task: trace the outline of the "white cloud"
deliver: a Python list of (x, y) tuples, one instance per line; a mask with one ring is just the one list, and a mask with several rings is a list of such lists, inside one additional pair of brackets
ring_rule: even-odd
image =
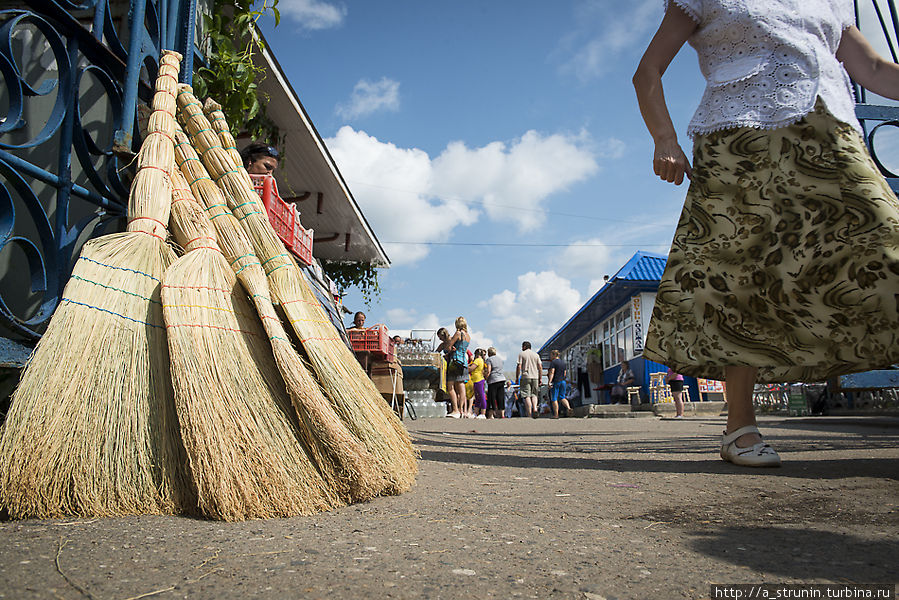
[(446, 241), (455, 227), (476, 222), (476, 214), (473, 209), (456, 200), (436, 200), (426, 192), (431, 188), (434, 174), (431, 158), (422, 150), (400, 148), (393, 144), (382, 142), (364, 132), (345, 126), (333, 137), (325, 142), (344, 176), (349, 181), (357, 200), (379, 239), (384, 241), (385, 249), (395, 265), (415, 262), (427, 255), (429, 246), (413, 242)]
[(399, 82), (383, 76), (379, 81), (373, 82), (364, 78), (355, 84), (350, 100), (346, 103), (340, 104), (335, 108), (335, 113), (346, 119), (351, 119), (368, 115), (381, 110), (396, 112), (399, 108), (400, 103), (399, 92)]
[(376, 234), (383, 241), (388, 254), (396, 265), (416, 262), (428, 254), (428, 245), (413, 242), (440, 242), (448, 240), (456, 227), (474, 224), (481, 215), (480, 206), (491, 219), (516, 223), (522, 231), (534, 229), (541, 221), (540, 207), (546, 198), (594, 174), (599, 169), (586, 136), (542, 135), (532, 130), (512, 142), (493, 142), (479, 148), (467, 148), (463, 142), (453, 142), (434, 160), (423, 150), (401, 148), (345, 125), (326, 143)]
[[(521, 342), (526, 340), (531, 342), (533, 349), (537, 350), (544, 342), (582, 306), (583, 301), (579, 292), (573, 288), (569, 280), (552, 271), (530, 272), (518, 276), (517, 290), (503, 290), (479, 305), (489, 317), (489, 330), (497, 332), (494, 346), (514, 358), (520, 349)], [(506, 365), (506, 370), (514, 370), (514, 365)]]
[(345, 6), (319, 0), (280, 0), (277, 7), (284, 18), (293, 21), (298, 24), (304, 29), (313, 30), (319, 30), (333, 28), (340, 26), (347, 14), (347, 10)]
[(561, 72), (571, 74), (583, 81), (595, 79), (620, 63), (623, 54), (642, 49), (648, 42), (651, 34), (661, 21), (662, 13), (661, 9), (662, 3), (657, 0), (639, 0), (627, 3), (614, 3), (598, 0), (581, 3), (576, 12), (578, 29), (565, 37), (560, 43), (560, 50), (556, 53), (563, 57)]
[(418, 311), (414, 309), (400, 308), (393, 308), (386, 311), (387, 322), (394, 326), (408, 330), (412, 329), (435, 330), (440, 327), (440, 320), (435, 313), (428, 313), (424, 315), (419, 315)]
[(600, 143), (598, 151), (600, 158), (617, 159), (623, 157), (627, 147), (625, 142), (619, 139), (612, 137), (610, 137)]
[(595, 174), (599, 169), (592, 151), (587, 148), (589, 137), (585, 132), (577, 136), (557, 134), (542, 136), (533, 129), (510, 144), (495, 141), (481, 148), (470, 149), (461, 142), (451, 142), (444, 152), (434, 160), (435, 177), (433, 191), (440, 196), (455, 196), (469, 203), (482, 202), (487, 215), (495, 220), (514, 221), (522, 232), (536, 229), (546, 217), (538, 210), (545, 198)]
[(612, 275), (633, 252), (633, 248), (623, 248), (606, 245), (611, 240), (618, 241), (619, 237), (612, 235), (576, 241), (563, 250), (556, 261), (557, 270), (563, 274), (572, 277), (601, 280), (603, 275)]

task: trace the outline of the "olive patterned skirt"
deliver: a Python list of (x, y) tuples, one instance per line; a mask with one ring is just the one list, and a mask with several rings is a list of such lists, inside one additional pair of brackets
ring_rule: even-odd
[(693, 176), (656, 299), (643, 355), (686, 375), (723, 380), (725, 365), (759, 367), (758, 382), (813, 382), (839, 375), (885, 367), (899, 361), (899, 202), (875, 166), (858, 131), (832, 117), (819, 99), (814, 111), (795, 124), (775, 130), (736, 128), (696, 137)]

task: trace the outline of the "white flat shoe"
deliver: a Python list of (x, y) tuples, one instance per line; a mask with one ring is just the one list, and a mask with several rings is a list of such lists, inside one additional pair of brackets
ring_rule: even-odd
[(755, 467), (781, 467), (781, 459), (775, 450), (767, 443), (761, 442), (746, 448), (738, 447), (735, 442), (740, 437), (749, 433), (756, 433), (761, 435), (757, 427), (751, 425), (740, 428), (730, 434), (724, 433), (720, 454), (722, 459), (737, 465)]

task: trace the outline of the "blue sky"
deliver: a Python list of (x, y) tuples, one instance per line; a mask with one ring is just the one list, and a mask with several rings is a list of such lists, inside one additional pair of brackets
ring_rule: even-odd
[[(381, 273), (381, 297), (366, 309), (359, 294), (351, 291), (344, 304), (368, 313), (368, 324), (385, 323), (393, 330), (449, 327), (459, 314), (468, 319), (475, 346), (494, 346), (511, 363), (525, 338), (539, 347), (638, 249), (666, 254), (687, 188), (660, 182), (651, 172), (652, 142), (641, 121), (630, 79), (641, 55), (662, 17), (661, 0), (547, 2), (532, 0), (459, 1), (455, 2), (280, 0), (282, 22), (276, 29), (270, 17), (259, 24), (393, 264)], [(690, 151), (684, 132), (704, 86), (693, 50), (686, 46), (665, 75), (666, 97), (682, 143)]]

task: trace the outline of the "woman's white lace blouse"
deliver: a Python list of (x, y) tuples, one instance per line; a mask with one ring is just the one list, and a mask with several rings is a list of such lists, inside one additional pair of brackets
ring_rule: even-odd
[(688, 41), (698, 53), (700, 68), (707, 81), (705, 92), (687, 130), (690, 136), (741, 126), (774, 129), (794, 123), (813, 109), (816, 97), (820, 96), (833, 116), (861, 131), (854, 110), (854, 100), (848, 75), (835, 56), (844, 29), (854, 24), (852, 0), (665, 0), (666, 7), (672, 1), (700, 25)]

